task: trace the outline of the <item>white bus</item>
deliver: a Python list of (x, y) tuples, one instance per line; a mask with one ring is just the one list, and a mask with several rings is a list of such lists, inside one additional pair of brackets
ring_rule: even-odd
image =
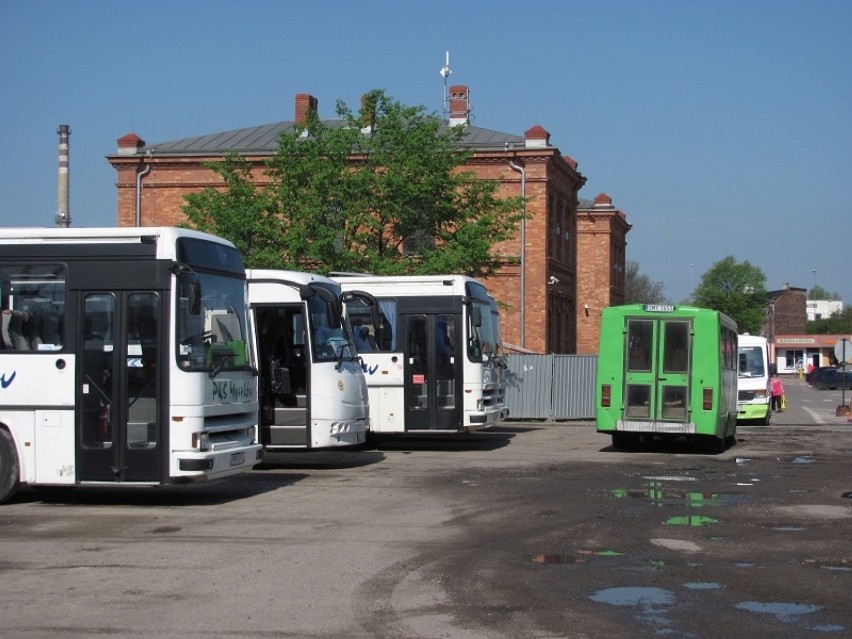
[(256, 341), (258, 367), (260, 372), (260, 437), (265, 451), (331, 448), (365, 443), (369, 426), (368, 394), (360, 359), (354, 346), (349, 324), (343, 319), (341, 286), (327, 277), (300, 272), (248, 269), (250, 316)]
[(496, 304), (483, 285), (470, 277), (454, 275), (406, 276), (371, 276), (332, 274), (343, 288), (347, 315), (353, 329), (356, 346), (363, 360), (370, 397), (371, 433), (464, 432), (485, 428), (501, 422), (508, 414), (505, 404), (505, 364), (502, 359), (499, 317)]
[(257, 372), (248, 349), (246, 279), (240, 255), (230, 242), (205, 234), (178, 228), (149, 228), (0, 229), (0, 302), (3, 348), (0, 352), (0, 500), (8, 499), (20, 484), (43, 485), (116, 484), (156, 485), (222, 477), (252, 468), (261, 458), (257, 430)]
[(765, 337), (744, 334), (738, 336), (738, 388), (737, 421), (756, 421), (767, 426), (770, 421), (770, 394), (769, 390), (770, 376), (770, 370), (768, 358), (768, 343)]

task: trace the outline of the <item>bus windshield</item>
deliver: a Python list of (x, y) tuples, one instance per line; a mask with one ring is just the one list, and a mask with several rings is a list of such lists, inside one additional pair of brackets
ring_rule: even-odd
[(758, 377), (762, 377), (766, 375), (762, 348), (758, 346), (739, 346), (739, 363), (738, 374), (740, 378)]
[(499, 355), (500, 339), (499, 317), (496, 304), (485, 288), (479, 284), (467, 283), (469, 297), (468, 302), (468, 358), (473, 361), (478, 361)]
[(341, 312), (342, 308), (338, 291), (315, 282), (309, 286), (315, 292), (307, 298), (308, 312), (310, 316), (309, 322), (313, 347), (314, 361), (339, 361), (343, 359), (354, 359), (357, 355), (349, 324), (343, 320)]
[(245, 280), (232, 276), (200, 272), (183, 272), (180, 278), (177, 329), (179, 364), (183, 370), (225, 371), (244, 368), (247, 364), (246, 309)]

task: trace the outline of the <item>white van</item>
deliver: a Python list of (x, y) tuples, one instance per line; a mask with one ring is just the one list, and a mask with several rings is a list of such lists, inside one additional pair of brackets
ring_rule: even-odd
[(744, 334), (738, 336), (738, 392), (737, 415), (738, 421), (756, 421), (767, 426), (770, 421), (770, 394), (769, 390), (770, 376), (768, 357), (768, 343), (765, 337)]

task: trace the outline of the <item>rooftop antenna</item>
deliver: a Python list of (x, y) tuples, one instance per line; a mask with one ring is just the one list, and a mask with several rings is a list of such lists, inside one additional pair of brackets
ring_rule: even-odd
[(445, 64), (441, 69), (439, 73), (443, 78), (443, 118), (447, 119), (449, 114), (448, 101), (448, 78), (452, 72), (449, 65), (449, 51), (446, 51), (445, 58)]

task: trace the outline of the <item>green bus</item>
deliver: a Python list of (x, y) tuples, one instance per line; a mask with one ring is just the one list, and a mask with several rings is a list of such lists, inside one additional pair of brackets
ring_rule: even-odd
[(611, 434), (613, 448), (628, 449), (635, 447), (643, 438), (660, 437), (668, 438), (689, 437), (711, 452), (718, 453), (735, 442), (737, 410), (737, 324), (719, 311), (686, 306), (651, 304), (635, 304), (605, 308), (602, 316), (596, 386), (596, 427), (598, 432)]

